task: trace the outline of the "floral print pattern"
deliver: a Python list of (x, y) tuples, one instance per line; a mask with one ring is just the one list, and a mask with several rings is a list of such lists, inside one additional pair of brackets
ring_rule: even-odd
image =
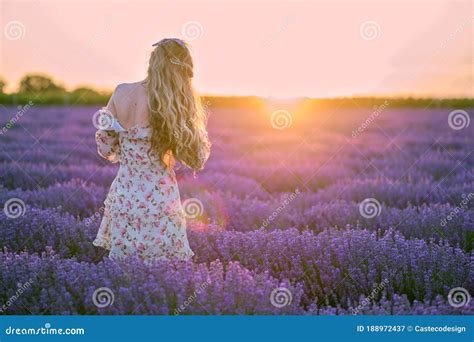
[(114, 163), (120, 161), (120, 167), (116, 177), (112, 183), (105, 201), (104, 215), (96, 238), (93, 244), (110, 250), (109, 258), (118, 259), (131, 255), (138, 256), (145, 261), (178, 259), (183, 260), (189, 260), (194, 254), (189, 246), (186, 231), (186, 221), (181, 202), (175, 174), (173, 170), (169, 170), (163, 166), (152, 152), (148, 155), (150, 144), (151, 128), (147, 126), (135, 126), (119, 133), (99, 130), (95, 133), (99, 155)]

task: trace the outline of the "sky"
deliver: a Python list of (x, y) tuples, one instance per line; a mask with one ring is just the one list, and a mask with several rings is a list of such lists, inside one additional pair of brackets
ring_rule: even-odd
[(0, 22), (3, 33), (0, 42), (0, 76), (8, 82), (7, 91), (14, 91), (21, 77), (26, 73), (39, 72), (49, 74), (68, 89), (84, 85), (106, 90), (112, 89), (119, 83), (139, 81), (144, 78), (153, 43), (165, 37), (184, 38), (190, 43), (195, 65), (194, 86), (200, 93), (214, 95), (253, 95), (279, 98), (378, 95), (404, 95), (445, 97), (474, 96), (473, 81), (473, 46), (474, 14), (472, 1), (413, 0), (385, 1), (338, 0), (334, 1), (272, 1), (268, 0), (238, 1), (160, 1), (52, 0), (46, 1), (0, 0)]

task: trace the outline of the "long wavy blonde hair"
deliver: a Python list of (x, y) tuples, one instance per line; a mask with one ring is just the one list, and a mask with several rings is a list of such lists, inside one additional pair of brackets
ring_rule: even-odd
[(184, 41), (176, 39), (164, 39), (155, 45), (150, 57), (146, 81), (149, 115), (149, 120), (152, 132), (150, 152), (156, 153), (160, 160), (166, 167), (170, 165), (165, 161), (174, 157), (181, 163), (195, 171), (202, 169), (209, 156), (211, 146), (206, 128), (207, 122), (207, 113), (203, 110), (200, 99), (195, 93), (192, 86), (193, 68), (193, 62), (188, 46)]

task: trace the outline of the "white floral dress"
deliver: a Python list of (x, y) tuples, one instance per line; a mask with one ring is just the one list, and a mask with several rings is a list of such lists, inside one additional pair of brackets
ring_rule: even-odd
[(159, 163), (155, 155), (151, 153), (149, 158), (147, 153), (150, 146), (151, 127), (147, 126), (135, 126), (119, 133), (99, 130), (95, 133), (99, 154), (112, 162), (120, 162), (120, 167), (118, 173), (111, 186), (105, 201), (105, 212), (97, 236), (93, 244), (110, 250), (109, 258), (118, 259), (131, 255), (137, 256), (145, 261), (178, 259), (179, 260), (189, 260), (194, 254), (189, 246), (186, 231), (186, 222), (181, 202), (175, 174)]

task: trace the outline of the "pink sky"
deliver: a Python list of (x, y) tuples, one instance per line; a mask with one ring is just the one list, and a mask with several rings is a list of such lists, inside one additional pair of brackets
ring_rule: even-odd
[[(53, 76), (69, 89), (86, 84), (109, 90), (119, 83), (139, 80), (144, 77), (152, 44), (164, 37), (184, 37), (182, 29), (190, 21), (197, 22), (198, 34), (190, 41), (195, 61), (195, 86), (201, 93), (214, 94), (271, 96), (277, 97), (409, 94), (421, 96), (474, 96), (473, 82), (473, 8), (471, 1), (289, 1), (99, 1), (21, 1), (1, 0), (0, 22), (2, 26), (0, 75), (9, 82), (9, 91), (14, 90), (21, 76), (28, 72), (43, 72)], [(361, 24), (374, 21), (375, 39), (361, 34)]]

